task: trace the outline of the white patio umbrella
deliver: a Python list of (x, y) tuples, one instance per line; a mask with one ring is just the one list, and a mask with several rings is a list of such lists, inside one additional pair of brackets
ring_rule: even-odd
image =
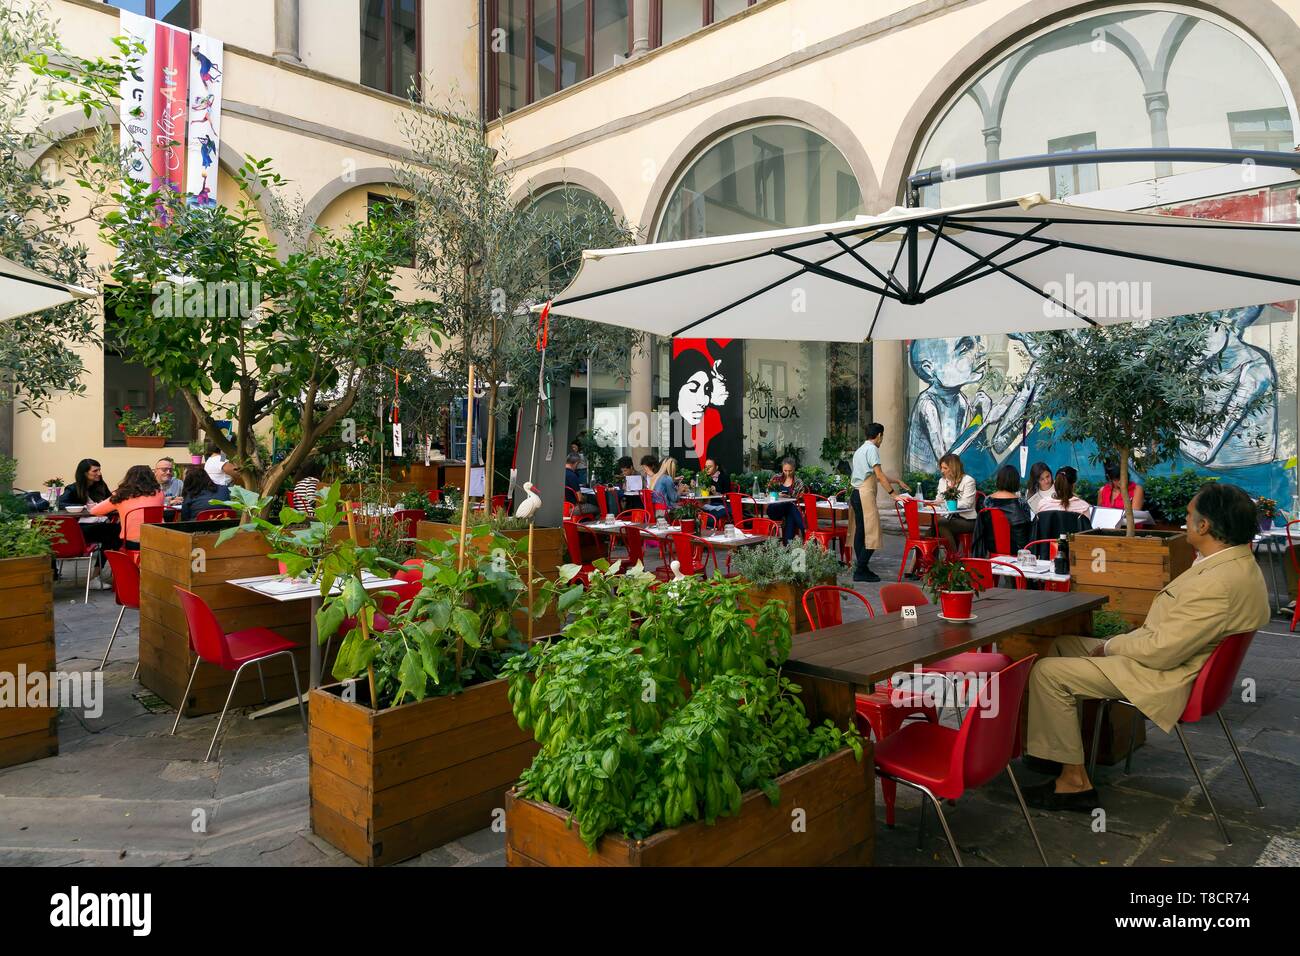
[(92, 290), (60, 282), (8, 259), (0, 258), (0, 321), (16, 318), (62, 305), (75, 300), (94, 297), (97, 293)]
[(1233, 222), (1097, 209), (1054, 202), (1035, 194), (1014, 199), (940, 209), (893, 209), (883, 215), (809, 227), (585, 252), (579, 273), (551, 306), (559, 314), (670, 336), (846, 342), (951, 337), (1013, 331), (1034, 332), (1172, 316), (1300, 298), (1300, 225)]

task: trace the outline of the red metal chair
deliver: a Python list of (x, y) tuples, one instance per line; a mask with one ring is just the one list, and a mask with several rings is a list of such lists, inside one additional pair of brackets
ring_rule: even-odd
[(285, 500), (285, 506), (292, 509), (296, 510), (295, 497), (293, 490), (286, 491), (284, 496)]
[(204, 762), (210, 761), (223, 722), (243, 669), (250, 664), (256, 664), (266, 700), (265, 682), (259, 664), (264, 660), (283, 655), (289, 657), (304, 733), (307, 728), (294, 650), (299, 646), (266, 627), (256, 627), (229, 633), (224, 632), (209, 606), (197, 595), (179, 586), (174, 586), (187, 621), (191, 649), (197, 657), (170, 735), (174, 735), (182, 716), (200, 664), (205, 661), (235, 674)]
[[(133, 554), (122, 551), (111, 550), (103, 553), (113, 574), (113, 584), (116, 603), (121, 607), (99, 669), (104, 669), (124, 616), (125, 610), (129, 608), (139, 611), (140, 603), (140, 573)], [(138, 661), (135, 669), (138, 674)]]
[(592, 484), (598, 517), (603, 518), (605, 514), (610, 512), (608, 489), (606, 485), (602, 484)]
[(1000, 508), (983, 508), (978, 514), (989, 514), (993, 532), (993, 546), (989, 553), (996, 555), (1004, 555), (1013, 556), (1012, 545), (1012, 531), (1010, 522), (1005, 512)]
[(237, 518), (237, 511), (227, 508), (213, 508), (201, 511), (196, 514), (194, 520), (199, 521), (208, 521), (229, 520)]
[[(661, 563), (665, 572), (671, 559), (671, 542), (656, 537), (639, 535), (643, 552), (645, 548), (654, 548), (659, 554)], [(626, 509), (618, 515), (618, 520), (648, 526), (655, 522), (654, 512), (642, 508)]]
[[(1059, 551), (1058, 538), (1038, 539), (1027, 543), (1025, 547), (1040, 557), (1044, 546), (1047, 550), (1048, 560), (1054, 561)], [(1069, 581), (1062, 582), (1058, 581), (1040, 581), (1039, 585), (1041, 589), (1046, 591), (1069, 592), (1071, 585)]]
[[(937, 709), (925, 700), (923, 695), (892, 689), (876, 689), (871, 694), (857, 694), (855, 700), (855, 719), (862, 733), (873, 735), (878, 742), (894, 732), (909, 718), (918, 717), (938, 723)], [(841, 598), (850, 596), (860, 602), (871, 619), (875, 615), (868, 600), (857, 591), (832, 585), (820, 585), (805, 590), (802, 599), (803, 611), (813, 631), (837, 625), (843, 622)], [(886, 825), (893, 827), (895, 820), (896, 786), (894, 781), (881, 778), (881, 783), (886, 812)]]
[(645, 525), (653, 523), (653, 518), (650, 513), (643, 509), (636, 508), (624, 510), (617, 515), (617, 520), (622, 521)]
[(686, 532), (676, 532), (671, 535), (673, 546), (673, 553), (678, 563), (681, 573), (689, 576), (698, 575), (708, 576), (708, 564), (712, 561), (715, 572), (721, 570), (714, 547), (708, 540)]
[[(562, 526), (569, 558), (569, 563), (580, 565), (580, 570), (575, 577), (585, 588), (589, 583), (589, 577), (596, 569), (593, 564), (582, 562), (583, 550), (579, 530), (581, 523), (571, 519), (562, 520)], [(596, 537), (595, 532), (587, 531), (592, 537)]]
[(403, 537), (413, 539), (417, 538), (419, 522), (425, 519), (425, 511), (418, 509), (399, 509), (393, 513), (393, 523), (401, 527)]
[[(1193, 772), (1227, 845), (1233, 844), (1188, 744), (1182, 725), (1197, 722), (1212, 715), (1217, 717), (1259, 809), (1264, 809), (1264, 802), (1222, 713), (1221, 708), (1236, 685), (1238, 672), (1256, 632), (1246, 632), (1225, 637), (1203, 665), (1194, 683), (1187, 703), (1175, 729)], [(1128, 700), (1102, 700), (1094, 726), (1091, 756), (1088, 772), (1090, 779), (1094, 773), (1101, 727), (1107, 705), (1115, 703), (1139, 710)], [(1130, 772), (1137, 727), (1136, 719), (1132, 724), (1132, 734), (1124, 769), (1125, 775)]]
[[(832, 554), (838, 554), (843, 563), (848, 563), (847, 555), (848, 528), (838, 524), (837, 514), (828, 498), (811, 493), (804, 493), (803, 498), (803, 508), (806, 528), (804, 541), (815, 540), (827, 551)], [(818, 507), (821, 502), (831, 507), (831, 525), (827, 526), (819, 524)]]
[(783, 531), (781, 523), (766, 517), (753, 517), (740, 521), (736, 526), (748, 534), (772, 537), (779, 537)]
[[(92, 570), (99, 561), (102, 550), (100, 544), (86, 542), (77, 517), (66, 515), (53, 515), (39, 519), (53, 525), (56, 533), (51, 537), (52, 557), (61, 565), (63, 561), (87, 561), (87, 570), (84, 603), (88, 603), (89, 586)], [(101, 591), (104, 584), (101, 578)]]
[(975, 579), (980, 590), (986, 590), (999, 587), (999, 576), (992, 570), (996, 567), (1009, 569), (1014, 572), (1011, 576), (1015, 583), (1015, 589), (1020, 590), (1026, 589), (1028, 581), (1023, 572), (1016, 564), (1007, 561), (985, 558), (962, 557), (961, 562), (971, 573)]
[(442, 491), (438, 489), (430, 489), (427, 493), (427, 499), (431, 505), (436, 505), (440, 503), (442, 496)]
[(643, 488), (640, 492), (643, 508), (652, 515), (656, 513), (657, 507), (653, 497), (653, 490), (649, 488)]
[(496, 494), (491, 497), (490, 504), (490, 510), (493, 515), (498, 511), (508, 508), (509, 498), (508, 494)]
[(895, 509), (899, 522), (905, 533), (905, 542), (897, 581), (902, 581), (909, 557), (915, 552), (916, 560), (914, 572), (919, 575), (924, 573), (934, 562), (940, 549), (945, 548), (942, 539), (935, 537), (921, 537), (919, 503), (916, 499), (911, 498), (901, 501), (895, 500)]
[(726, 495), (728, 510), (733, 525), (738, 526), (742, 525), (745, 520), (743, 506), (743, 495), (738, 492), (728, 492)]
[[(988, 697), (990, 705), (971, 706), (965, 713), (959, 730), (928, 722), (911, 722), (875, 745), (875, 761), (878, 775), (921, 791), (934, 806), (957, 865), (963, 865), (958, 847), (946, 820), (941, 801), (958, 799), (969, 789), (981, 786), (1005, 769), (1043, 863), (1048, 863), (1010, 763), (1017, 747), (1021, 704), (1035, 655), (1030, 655), (1001, 670), (991, 678)], [(924, 807), (922, 802), (918, 840), (923, 839)]]
[[(622, 529), (623, 536), (627, 551), (626, 567), (633, 567), (640, 562), (645, 568), (645, 546), (648, 542), (643, 536), (639, 527), (629, 526)], [(661, 558), (659, 566), (651, 572), (660, 580), (667, 581), (672, 577), (669, 563), (662, 558), (665, 552), (661, 550)], [(663, 543), (652, 539), (649, 543), (658, 546)]]
[(914, 584), (903, 582), (886, 584), (881, 587), (879, 594), (885, 613), (892, 613), (904, 606), (910, 606), (917, 607), (930, 604), (923, 590)]
[(720, 522), (716, 516), (700, 509), (696, 514), (695, 521), (697, 530), (701, 532), (707, 531), (714, 532), (718, 530)]
[[(122, 535), (125, 540), (129, 537), (129, 532), (133, 530), (136, 536), (131, 540), (138, 541), (140, 536), (140, 528), (145, 524), (160, 524), (165, 523), (165, 508), (161, 506), (149, 506), (138, 510), (132, 513), (132, 520), (130, 529), (128, 529), (127, 522), (123, 519), (122, 528)], [(136, 519), (135, 515), (141, 516)]]

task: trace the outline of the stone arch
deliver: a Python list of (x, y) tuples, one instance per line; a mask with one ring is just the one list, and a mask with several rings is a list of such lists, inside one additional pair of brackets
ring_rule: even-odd
[(617, 218), (627, 220), (624, 208), (614, 191), (599, 177), (585, 170), (571, 167), (553, 167), (542, 172), (531, 175), (515, 190), (511, 197), (512, 205), (519, 206), (532, 193), (540, 193), (558, 186), (573, 186), (586, 190), (605, 203)]
[(391, 167), (377, 166), (360, 168), (340, 176), (322, 186), (305, 205), (303, 214), (304, 226), (308, 229), (315, 225), (319, 218), (334, 200), (356, 188), (369, 185), (386, 185), (399, 186), (397, 170)]

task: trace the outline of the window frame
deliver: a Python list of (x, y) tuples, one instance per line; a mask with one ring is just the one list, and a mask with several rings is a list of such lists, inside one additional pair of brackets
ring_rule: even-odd
[[(190, 0), (189, 7), (190, 13), (189, 22), (183, 26), (178, 24), (167, 23), (167, 25), (180, 29), (192, 31), (197, 30), (200, 19), (200, 6), (201, 0)], [(165, 23), (156, 16), (156, 5), (159, 0), (144, 0), (145, 6), (144, 16)], [(121, 10), (121, 5), (113, 0), (102, 0), (105, 5)]]
[[(394, 84), (394, 45), (393, 6), (401, 0), (384, 0), (384, 71), (389, 88)], [(416, 7), (416, 53), (415, 76), (422, 79), (423, 67), (424, 0), (414, 0)], [(396, 91), (392, 89), (372, 87), (362, 82), (361, 86), (391, 95), (406, 98), (406, 89)], [(364, 3), (358, 6), (359, 15), (358, 30), (361, 31), (365, 13)], [(360, 55), (364, 58), (365, 50), (364, 41), (361, 46)], [(422, 101), (424, 91), (421, 84), (418, 93)], [(359, 73), (365, 72), (359, 69)]]
[[(101, 344), (101, 367), (103, 387), (103, 396), (100, 401), (104, 422), (105, 448), (126, 448), (125, 437), (108, 421), (110, 410), (107, 399), (109, 388), (109, 374), (108, 361), (111, 356), (123, 364), (143, 370), (147, 380), (147, 409), (150, 414), (158, 413), (158, 395), (160, 386), (157, 378), (148, 367), (129, 356), (124, 348), (111, 339), (109, 324), (116, 321), (116, 311), (110, 300), (113, 296), (122, 294), (123, 286), (112, 285), (104, 288), (103, 303), (103, 336)], [(201, 429), (197, 418), (179, 393), (170, 396), (177, 431), (183, 432), (182, 422), (188, 422), (189, 437), (178, 437), (174, 434), (167, 437), (164, 447), (185, 447), (195, 437), (200, 436)], [(163, 386), (162, 391), (169, 391)]]

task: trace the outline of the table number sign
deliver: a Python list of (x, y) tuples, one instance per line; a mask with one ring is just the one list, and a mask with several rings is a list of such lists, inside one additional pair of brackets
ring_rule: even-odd
[(901, 617), (904, 621), (910, 621), (914, 622), (918, 619), (917, 610), (915, 606), (908, 605), (900, 607)]

